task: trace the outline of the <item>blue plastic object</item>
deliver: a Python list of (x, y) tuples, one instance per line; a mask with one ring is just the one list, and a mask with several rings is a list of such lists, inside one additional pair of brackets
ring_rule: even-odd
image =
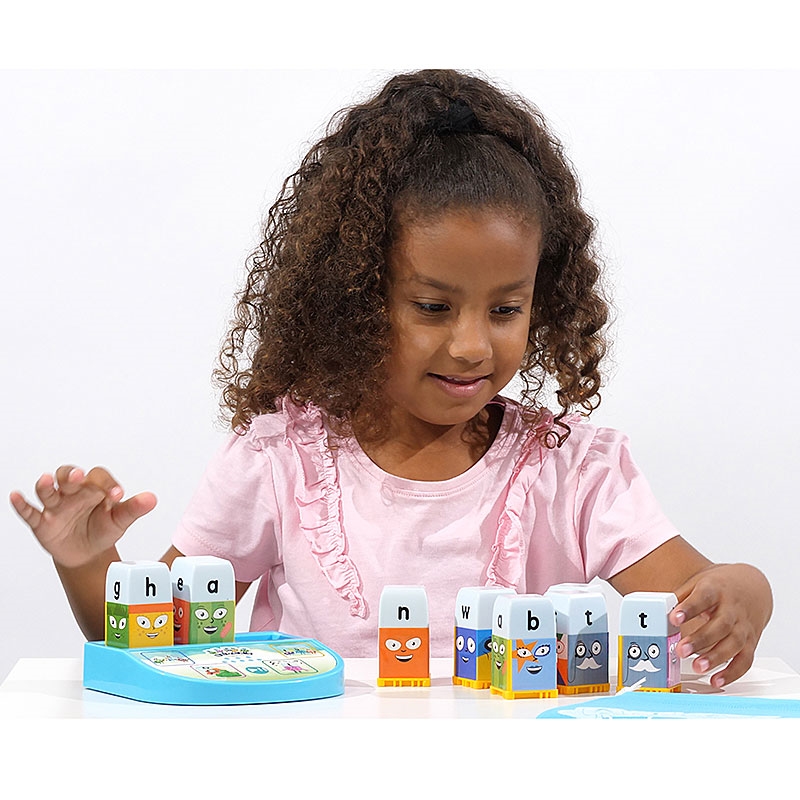
[(298, 701), (337, 696), (344, 693), (344, 663), (340, 656), (314, 639), (300, 638), (277, 632), (239, 633), (233, 643), (182, 645), (160, 648), (126, 649), (109, 647), (103, 642), (87, 642), (84, 648), (84, 666), (83, 683), (86, 688), (145, 702), (176, 705), (232, 705)]

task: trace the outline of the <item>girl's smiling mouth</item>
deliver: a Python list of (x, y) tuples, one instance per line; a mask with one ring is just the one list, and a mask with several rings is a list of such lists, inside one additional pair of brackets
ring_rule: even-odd
[(474, 377), (462, 377), (434, 374), (436, 373), (428, 373), (429, 376), (434, 379), (441, 389), (451, 396), (462, 398), (466, 398), (471, 397), (481, 392), (489, 378), (488, 374)]

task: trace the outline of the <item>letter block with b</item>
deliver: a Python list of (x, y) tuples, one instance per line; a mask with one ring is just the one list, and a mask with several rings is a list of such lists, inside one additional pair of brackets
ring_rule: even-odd
[(495, 600), (493, 612), (491, 693), (500, 695), (506, 699), (529, 698), (549, 698), (558, 696), (556, 673), (556, 627), (554, 606), (549, 598), (536, 594), (502, 595)]
[(175, 609), (174, 627), (176, 644), (196, 644), (233, 642), (235, 635), (235, 578), (232, 564), (227, 560), (211, 556), (183, 557), (175, 558), (171, 569), (172, 591)]
[(112, 647), (125, 648), (165, 647), (173, 645), (173, 605), (169, 569), (165, 563), (154, 561), (122, 561), (112, 563), (107, 570), (105, 592), (105, 644)]

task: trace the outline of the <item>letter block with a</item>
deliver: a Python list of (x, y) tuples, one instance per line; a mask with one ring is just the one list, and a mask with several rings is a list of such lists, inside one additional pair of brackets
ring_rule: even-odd
[(235, 578), (232, 564), (227, 560), (211, 556), (183, 557), (175, 558), (171, 569), (172, 589), (175, 612), (174, 628), (176, 644), (196, 644), (233, 642), (235, 634)]
[(492, 641), (492, 681), (490, 691), (507, 699), (528, 698), (549, 698), (558, 696), (556, 673), (556, 634), (555, 611), (550, 599), (538, 594), (502, 595), (496, 599), (493, 612)]
[(165, 563), (154, 561), (121, 561), (112, 563), (107, 570), (105, 590), (105, 642), (108, 646), (124, 648), (164, 647), (173, 645), (173, 604), (169, 569)]
[(382, 592), (379, 605), (379, 644), (378, 663), (379, 669), (378, 686), (430, 686), (430, 640), (427, 596), (423, 586), (385, 586)]

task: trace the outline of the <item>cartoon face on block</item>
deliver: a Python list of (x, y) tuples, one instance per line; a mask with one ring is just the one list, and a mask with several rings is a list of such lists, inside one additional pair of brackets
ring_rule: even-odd
[(134, 648), (140, 648), (158, 646), (171, 646), (174, 641), (171, 606), (145, 607), (129, 607), (128, 625), (129, 631), (129, 647)]
[(128, 610), (128, 606), (116, 603), (106, 603), (105, 636), (105, 642), (107, 646), (125, 648), (129, 648)]
[(491, 646), (491, 630), (477, 630), (468, 628), (456, 627), (455, 632), (454, 652), (455, 676), (470, 680), (489, 680), (491, 672), (490, 658)]
[(189, 614), (185, 616), (183, 622), (188, 628), (189, 643), (203, 643), (233, 641), (234, 635), (234, 617), (235, 601), (217, 601), (190, 603)]
[(492, 635), (492, 651), (491, 655), (492, 663), (491, 682), (493, 687), (500, 689), (505, 691), (509, 689), (509, 679), (507, 665), (509, 662), (511, 647), (511, 641), (496, 635)]
[(568, 669), (570, 660), (570, 655), (568, 645), (568, 636), (564, 633), (557, 633), (556, 640), (557, 672), (558, 685), (568, 685), (569, 681), (569, 673)]
[(659, 638), (643, 639), (639, 637), (623, 637), (622, 663), (623, 669), (623, 684), (629, 686), (645, 677), (645, 685), (660, 688), (666, 687), (667, 677), (668, 650), (665, 639)]
[(429, 641), (429, 628), (379, 628), (379, 674), (385, 678), (411, 678), (426, 677), (430, 672)]
[(511, 656), (515, 666), (511, 669), (512, 685), (513, 690), (518, 691), (530, 690), (534, 691), (555, 688), (556, 664), (556, 651), (555, 642), (535, 640), (528, 642), (516, 638)]
[(582, 635), (571, 638), (572, 650), (569, 661), (569, 681), (571, 685), (588, 685), (607, 682), (608, 652), (608, 633), (596, 635)]
[(188, 633), (188, 617), (190, 610), (190, 605), (188, 601), (175, 597), (173, 604), (173, 620), (174, 640), (175, 644), (185, 644), (189, 642)]

